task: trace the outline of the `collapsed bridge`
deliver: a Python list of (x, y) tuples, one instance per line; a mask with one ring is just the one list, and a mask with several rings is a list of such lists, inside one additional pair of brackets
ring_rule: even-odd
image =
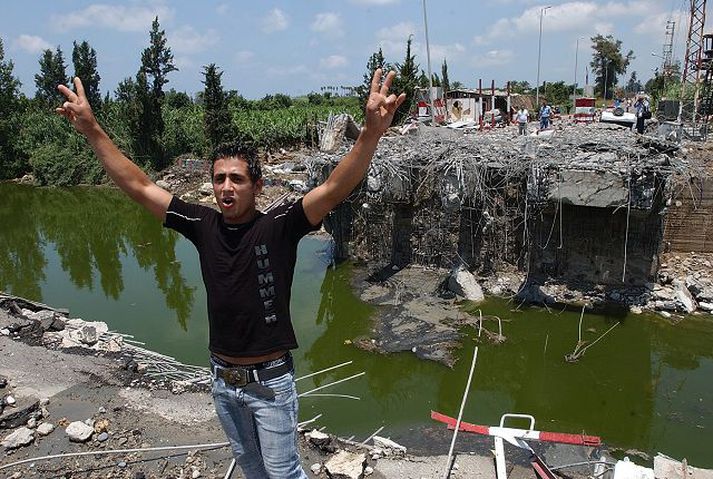
[[(325, 227), (334, 236), (336, 258), (368, 262), (371, 268), (400, 268), (410, 264), (451, 269), (462, 264), (482, 277), (512, 266), (526, 273), (529, 279), (634, 286), (651, 282), (656, 276), (660, 255), (670, 243), (665, 239), (667, 210), (682, 192), (690, 190), (694, 201), (698, 198), (689, 185), (702, 183), (706, 173), (700, 160), (689, 158), (678, 145), (648, 136), (636, 136), (627, 129), (603, 124), (568, 126), (536, 136), (516, 136), (513, 127), (468, 135), (446, 128), (421, 127), (413, 134), (383, 137), (364, 181), (325, 221)], [(314, 184), (322, 183), (347, 151), (346, 147), (332, 154), (320, 153), (309, 161), (309, 180)], [(709, 217), (704, 228), (713, 228)]]

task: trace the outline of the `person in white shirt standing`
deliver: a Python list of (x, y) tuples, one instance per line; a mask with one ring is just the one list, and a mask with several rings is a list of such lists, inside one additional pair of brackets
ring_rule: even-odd
[(518, 124), (518, 129), (519, 135), (526, 135), (527, 131), (527, 125), (529, 117), (528, 110), (521, 107), (516, 114), (516, 120)]

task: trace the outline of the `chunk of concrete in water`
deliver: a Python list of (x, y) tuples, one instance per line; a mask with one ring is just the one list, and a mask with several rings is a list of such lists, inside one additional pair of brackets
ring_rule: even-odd
[(374, 436), (373, 439), (374, 446), (382, 450), (385, 456), (404, 456), (407, 451), (406, 447), (399, 444), (389, 439), (378, 436)]
[(480, 302), (484, 300), (484, 295), (481, 287), (473, 274), (463, 267), (461, 266), (451, 273), (448, 279), (447, 285), (449, 290), (458, 295), (463, 297), (468, 300), (476, 302)]
[(681, 281), (677, 280), (673, 282), (676, 299), (682, 307), (684, 312), (689, 314), (693, 312), (698, 308), (696, 302), (688, 289), (685, 284)]

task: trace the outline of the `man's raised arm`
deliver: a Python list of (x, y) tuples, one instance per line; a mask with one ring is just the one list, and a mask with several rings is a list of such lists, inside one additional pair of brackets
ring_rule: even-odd
[(351, 150), (340, 162), (324, 183), (307, 193), (303, 200), (303, 207), (307, 218), (311, 224), (316, 225), (335, 207), (348, 196), (363, 178), (368, 168), (380, 138), (390, 125), (395, 112), (405, 99), (404, 92), (397, 96), (388, 92), (396, 72), (390, 71), (381, 86), (382, 69), (377, 69), (372, 79), (370, 93), (366, 106), (365, 119), (365, 124), (355, 144)]
[(150, 211), (159, 220), (164, 221), (172, 195), (152, 182), (144, 172), (124, 155), (112, 141), (97, 122), (87, 99), (80, 79), (76, 76), (73, 81), (76, 89), (76, 93), (63, 85), (58, 85), (58, 90), (67, 98), (61, 107), (56, 109), (57, 113), (67, 118), (77, 131), (85, 136), (110, 177), (127, 195)]

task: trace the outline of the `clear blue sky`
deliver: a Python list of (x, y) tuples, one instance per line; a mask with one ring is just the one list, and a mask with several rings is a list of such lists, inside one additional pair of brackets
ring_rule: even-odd
[[(360, 85), (368, 57), (381, 46), (389, 62), (403, 61), (407, 36), (413, 34), (416, 60), (425, 71), (427, 62), (421, 0), (352, 0), (186, 1), (138, 0), (94, 2), (81, 0), (5, 0), (0, 18), (0, 36), (5, 46), (6, 59), (11, 59), (26, 94), (35, 95), (34, 75), (43, 49), (61, 47), (68, 64), (68, 74), (74, 73), (71, 64), (72, 40), (87, 40), (97, 52), (102, 91), (113, 91), (123, 78), (135, 75), (140, 63), (140, 53), (147, 45), (151, 19), (157, 14), (180, 71), (170, 74), (168, 87), (193, 94), (202, 89), (202, 66), (214, 62), (224, 71), (223, 82), (225, 89), (235, 89), (250, 99), (277, 92), (298, 95), (320, 90), (323, 85)], [(634, 69), (643, 82), (652, 76), (652, 70), (662, 62), (650, 52), (661, 53), (667, 19), (676, 21), (675, 51), (679, 60), (685, 47), (688, 0), (573, 1), (491, 0), (427, 0), (427, 8), (432, 70), (440, 75), (442, 59), (447, 57), (450, 79), (475, 87), (479, 77), (488, 85), (493, 78), (499, 86), (509, 79), (527, 80), (534, 85), (537, 73), (538, 27), (541, 7), (552, 5), (544, 16), (540, 80), (574, 82), (575, 44), (580, 36), (578, 82), (583, 83), (585, 67), (591, 59), (590, 37), (598, 33), (611, 34), (623, 41), (623, 50), (633, 49), (636, 57), (621, 85)]]

